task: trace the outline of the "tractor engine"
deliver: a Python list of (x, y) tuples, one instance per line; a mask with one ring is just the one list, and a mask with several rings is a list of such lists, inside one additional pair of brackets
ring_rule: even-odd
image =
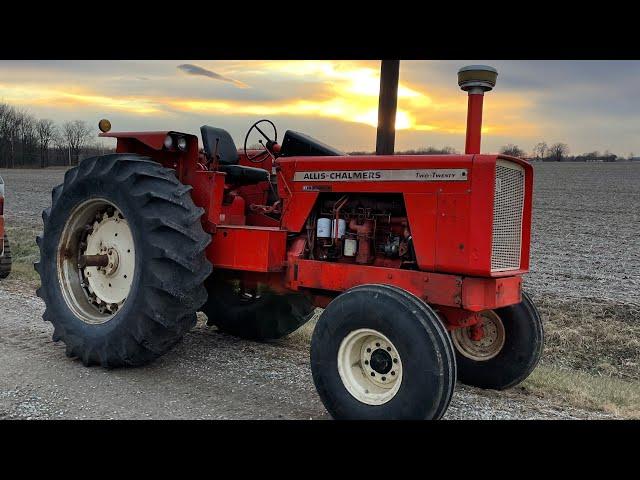
[(379, 195), (373, 196), (344, 194), (321, 198), (318, 207), (309, 218), (306, 227), (308, 246), (308, 258), (325, 261), (331, 261), (398, 268), (415, 268), (415, 262), (411, 235), (406, 212), (400, 195)]

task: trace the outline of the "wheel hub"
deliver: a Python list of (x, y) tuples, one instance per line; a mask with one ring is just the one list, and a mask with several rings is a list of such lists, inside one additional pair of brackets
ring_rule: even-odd
[(133, 250), (133, 238), (128, 224), (119, 210), (115, 209), (109, 209), (98, 213), (92, 224), (86, 239), (86, 248), (79, 253), (86, 255), (99, 255), (108, 257), (108, 264), (103, 267), (85, 266), (82, 271), (86, 280), (85, 287), (91, 301), (101, 311), (115, 312), (125, 301), (129, 293), (133, 279), (135, 254)]
[(58, 276), (63, 297), (69, 306), (83, 322), (94, 324), (105, 323), (122, 307), (130, 293), (135, 273), (135, 252), (133, 235), (130, 227), (122, 212), (108, 200), (93, 198), (79, 205), (71, 212), (61, 235), (58, 260)]
[(374, 371), (380, 374), (387, 374), (391, 370), (392, 364), (392, 359), (388, 352), (382, 349), (378, 348), (371, 354), (370, 365)]
[(452, 334), (453, 343), (457, 350), (464, 356), (476, 361), (486, 361), (491, 359), (498, 355), (504, 346), (505, 340), (505, 329), (501, 319), (494, 311), (485, 311), (480, 314), (481, 322), (480, 324), (454, 330)]
[(402, 363), (399, 355), (393, 343), (383, 334), (373, 329), (359, 329), (346, 336), (341, 343), (338, 353), (338, 370), (344, 385), (351, 395), (361, 402), (371, 405), (381, 405), (392, 399), (400, 388), (402, 377)]

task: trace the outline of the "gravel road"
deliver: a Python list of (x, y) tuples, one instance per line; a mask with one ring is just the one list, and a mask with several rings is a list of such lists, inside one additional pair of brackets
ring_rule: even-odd
[[(108, 370), (98, 367), (86, 368), (79, 361), (66, 358), (62, 344), (53, 344), (51, 325), (42, 321), (43, 304), (40, 299), (10, 283), (0, 283), (0, 419), (315, 419), (329, 419), (315, 391), (308, 362), (308, 349), (288, 339), (266, 344), (246, 341), (222, 334), (200, 322), (175, 349), (151, 365), (139, 368)], [(606, 415), (579, 410), (525, 394), (517, 389), (507, 392), (482, 391), (459, 384), (446, 418), (451, 419), (555, 419), (610, 418)]]

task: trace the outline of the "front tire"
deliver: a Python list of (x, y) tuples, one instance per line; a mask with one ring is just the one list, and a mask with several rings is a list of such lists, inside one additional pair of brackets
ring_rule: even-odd
[(311, 346), (311, 369), (316, 388), (323, 403), (334, 419), (439, 419), (444, 415), (454, 391), (456, 376), (456, 364), (452, 345), (446, 330), (434, 311), (418, 298), (396, 287), (375, 284), (359, 286), (343, 293), (330, 303), (321, 316), (313, 334)]
[[(458, 379), (465, 384), (486, 389), (504, 390), (513, 387), (525, 380), (536, 367), (542, 354), (544, 342), (544, 334), (542, 320), (535, 306), (528, 295), (523, 292), (521, 303), (487, 312), (483, 327), (485, 335), (489, 335), (495, 339), (485, 337), (477, 342), (470, 340), (469, 327), (453, 330), (452, 335), (456, 352), (458, 371)], [(493, 346), (500, 348), (496, 351), (492, 351)]]
[(4, 252), (0, 259), (0, 279), (4, 279), (8, 277), (11, 272), (12, 266), (12, 262), (11, 251), (9, 241), (6, 235), (4, 235)]
[[(53, 190), (51, 207), (43, 212), (44, 232), (37, 240), (40, 250), (40, 262), (35, 265), (43, 284), (36, 293), (44, 300), (46, 307), (43, 318), (54, 325), (53, 340), (65, 342), (67, 356), (80, 358), (85, 365), (99, 364), (106, 367), (135, 366), (149, 363), (171, 349), (196, 322), (196, 312), (207, 298), (203, 282), (211, 272), (211, 266), (204, 253), (211, 237), (203, 231), (200, 220), (204, 210), (195, 206), (190, 195), (191, 188), (180, 183), (172, 171), (147, 158), (129, 154), (116, 154), (86, 159), (78, 166), (66, 172), (64, 183)], [(80, 267), (81, 259), (91, 254), (101, 255), (109, 260), (108, 267)]]

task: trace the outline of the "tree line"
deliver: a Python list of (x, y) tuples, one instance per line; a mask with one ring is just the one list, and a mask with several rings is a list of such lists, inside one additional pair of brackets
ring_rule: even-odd
[(556, 143), (549, 145), (543, 141), (536, 144), (533, 148), (532, 154), (528, 155), (523, 149), (514, 144), (509, 144), (500, 148), (499, 152), (507, 155), (539, 161), (553, 161), (557, 162), (564, 161), (587, 162), (610, 162), (632, 160), (640, 160), (631, 153), (624, 157), (613, 154), (607, 150), (604, 152), (595, 151), (571, 156), (569, 146), (565, 143)]
[(40, 167), (77, 165), (83, 157), (103, 154), (113, 150), (102, 145), (86, 122), (79, 120), (67, 121), (61, 124), (57, 124), (51, 119), (39, 119), (28, 112), (14, 107), (5, 103), (0, 103), (0, 168)]
[[(544, 161), (554, 161), (558, 162), (563, 161), (588, 162), (610, 162), (632, 160), (640, 160), (640, 157), (634, 157), (633, 152), (624, 157), (618, 156), (608, 151), (602, 152), (594, 151), (576, 155), (570, 155), (570, 150), (568, 144), (559, 142), (549, 145), (543, 141), (535, 145), (531, 154), (528, 154), (525, 150), (514, 144), (508, 144), (500, 147), (499, 153), (529, 160)], [(396, 155), (424, 155), (455, 154), (459, 153), (455, 148), (447, 146), (441, 148), (429, 146), (421, 148), (395, 152)], [(348, 153), (351, 155), (372, 155), (376, 152), (357, 151)]]

